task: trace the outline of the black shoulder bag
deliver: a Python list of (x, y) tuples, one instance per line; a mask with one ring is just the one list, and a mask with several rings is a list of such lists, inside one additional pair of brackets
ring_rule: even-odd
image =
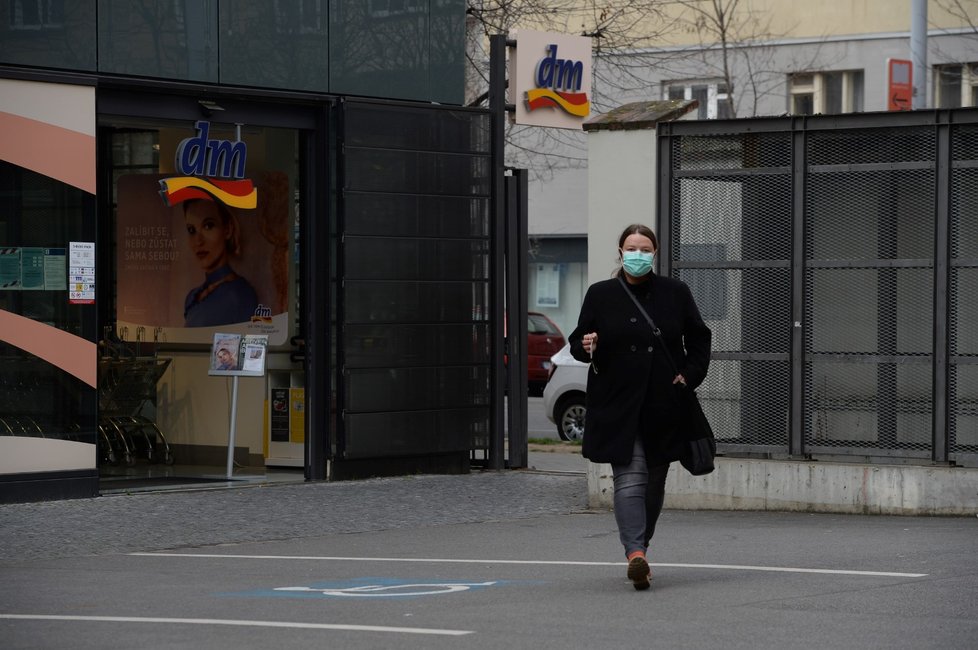
[[(679, 399), (680, 413), (680, 435), (684, 436), (685, 442), (680, 460), (681, 465), (693, 475), (697, 476), (709, 474), (715, 470), (714, 459), (716, 452), (716, 442), (711, 426), (702, 409), (695, 391), (684, 384), (677, 384), (676, 388)], [(680, 374), (660, 330), (621, 277), (619, 275), (618, 279), (623, 288), (649, 324), (654, 334), (658, 339), (675, 376)]]

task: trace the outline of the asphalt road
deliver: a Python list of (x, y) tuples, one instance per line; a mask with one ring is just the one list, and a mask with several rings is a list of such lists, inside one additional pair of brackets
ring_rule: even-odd
[(825, 650), (860, 648), (974, 648), (978, 633), (978, 519), (912, 518), (665, 510), (653, 548), (653, 589), (636, 593), (627, 581), (612, 513), (587, 511), (585, 477), (515, 471), (444, 477), (419, 476), (354, 482), (108, 497), (84, 501), (0, 506), (0, 644), (4, 649), (45, 648), (394, 648), (815, 648)]

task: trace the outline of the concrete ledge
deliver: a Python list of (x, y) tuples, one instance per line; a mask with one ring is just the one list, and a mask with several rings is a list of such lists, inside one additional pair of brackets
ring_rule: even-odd
[[(929, 466), (866, 465), (824, 462), (716, 458), (717, 470), (706, 477), (693, 477), (674, 462), (666, 484), (666, 508), (694, 510), (757, 510), (895, 515), (978, 515), (978, 469)], [(614, 502), (611, 465), (587, 463), (589, 507), (596, 509), (611, 509)]]

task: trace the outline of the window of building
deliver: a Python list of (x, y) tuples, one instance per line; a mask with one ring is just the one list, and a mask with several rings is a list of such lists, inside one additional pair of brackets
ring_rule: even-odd
[(59, 28), (63, 25), (64, 7), (64, 0), (11, 0), (9, 18), (11, 29), (42, 29)]
[(842, 71), (793, 74), (789, 76), (789, 112), (796, 115), (835, 114), (863, 111), (863, 70), (853, 71)]
[(664, 84), (664, 96), (671, 100), (698, 100), (697, 119), (727, 119), (735, 117), (731, 104), (732, 96), (726, 84), (718, 81), (688, 81), (684, 82), (668, 82)]
[(952, 108), (970, 106), (978, 106), (978, 63), (966, 63), (934, 66), (935, 106), (939, 108)]

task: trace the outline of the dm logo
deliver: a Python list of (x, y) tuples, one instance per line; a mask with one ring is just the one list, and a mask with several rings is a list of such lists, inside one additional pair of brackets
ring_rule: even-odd
[(536, 88), (526, 91), (527, 111), (532, 111), (543, 108), (557, 108), (577, 117), (586, 117), (589, 113), (589, 101), (586, 93), (581, 92), (584, 73), (584, 65), (582, 61), (558, 59), (558, 44), (549, 44), (546, 49), (548, 55), (541, 59), (536, 68), (535, 79)]
[(257, 206), (257, 191), (250, 179), (244, 179), (247, 154), (246, 142), (209, 139), (209, 122), (199, 121), (195, 123), (197, 134), (180, 142), (176, 150), (175, 169), (184, 176), (160, 180), (161, 189), (160, 193), (168, 207), (193, 199), (215, 200), (231, 207), (253, 209)]

